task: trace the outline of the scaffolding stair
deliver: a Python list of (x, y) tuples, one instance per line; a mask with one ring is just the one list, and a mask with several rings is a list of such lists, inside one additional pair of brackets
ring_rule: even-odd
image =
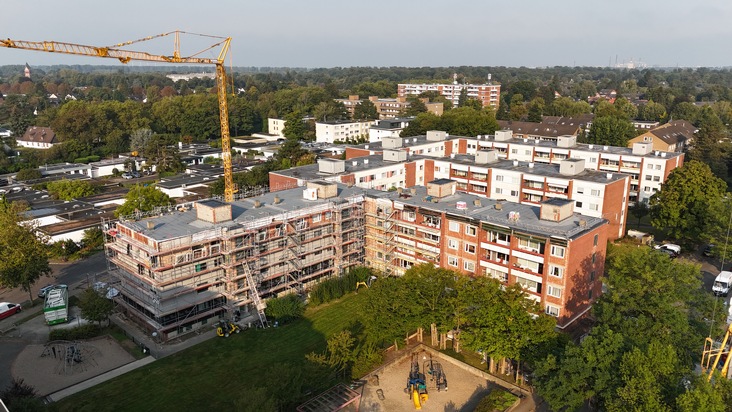
[(266, 307), (266, 303), (263, 302), (259, 294), (250, 269), (247, 261), (245, 260), (242, 265), (244, 269), (245, 273), (246, 279), (250, 287), (250, 294), (261, 323), (263, 327), (267, 327), (268, 323), (265, 312)]

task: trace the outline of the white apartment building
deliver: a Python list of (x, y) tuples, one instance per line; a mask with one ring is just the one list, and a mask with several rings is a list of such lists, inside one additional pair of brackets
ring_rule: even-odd
[(497, 109), (500, 101), (500, 84), (459, 84), (455, 82), (452, 84), (398, 84), (398, 97), (402, 98), (412, 95), (419, 95), (422, 93), (432, 91), (437, 92), (451, 101), (454, 107), (458, 107), (459, 98), (463, 89), (467, 89), (467, 97), (481, 101), (484, 107), (490, 106)]
[(369, 129), (377, 123), (373, 121), (333, 121), (331, 122), (316, 122), (316, 142), (323, 143), (333, 143), (336, 141), (344, 142), (350, 140), (354, 141), (361, 138), (369, 138)]
[(285, 138), (283, 133), (286, 121), (287, 120), (275, 118), (268, 118), (268, 133), (274, 135), (278, 136), (280, 138)]

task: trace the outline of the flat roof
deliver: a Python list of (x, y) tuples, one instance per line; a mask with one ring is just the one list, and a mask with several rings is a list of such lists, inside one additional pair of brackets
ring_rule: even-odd
[[(326, 199), (310, 200), (304, 199), (302, 187), (270, 193), (259, 196), (237, 200), (231, 203), (232, 211), (232, 220), (215, 224), (198, 220), (196, 210), (180, 210), (172, 208), (170, 212), (145, 218), (139, 221), (125, 220), (120, 220), (121, 224), (158, 241), (162, 241), (203, 232), (220, 229), (226, 227), (231, 228), (244, 227), (252, 222), (270, 219), (270, 221), (285, 216), (296, 216), (302, 213), (307, 213), (308, 209), (320, 206), (325, 206), (332, 202), (342, 202), (364, 195), (364, 189), (339, 184), (336, 197)], [(148, 229), (146, 224), (147, 220), (154, 222), (154, 229)], [(274, 197), (279, 197), (279, 204), (274, 203)], [(255, 201), (260, 201), (260, 207), (255, 207)]]
[[(345, 172), (334, 174), (320, 172), (318, 164), (307, 165), (288, 169), (269, 172), (271, 173), (298, 179), (304, 179), (309, 181), (317, 179), (327, 179), (336, 176), (342, 176), (361, 171), (371, 170), (387, 166), (399, 164), (405, 162), (384, 161), (382, 154), (377, 154), (345, 160)], [(420, 156), (412, 156), (408, 161), (424, 158)], [(333, 162), (337, 161), (340, 159), (329, 159), (326, 161)], [(363, 161), (368, 159), (368, 164)], [(325, 157), (318, 160), (325, 160)]]
[(560, 164), (554, 164), (534, 162), (526, 162), (511, 160), (499, 160), (492, 162), (481, 164), (476, 163), (473, 155), (457, 155), (453, 158), (437, 158), (434, 160), (441, 160), (473, 167), (482, 167), (519, 172), (525, 174), (536, 174), (544, 177), (570, 179), (595, 182), (595, 183), (608, 182), (612, 182), (625, 179), (628, 175), (620, 172), (608, 172), (591, 169), (586, 169), (581, 172), (574, 175), (567, 175), (559, 172), (560, 168)]
[[(376, 198), (385, 198), (400, 203), (438, 212), (444, 212), (455, 217), (470, 218), (482, 222), (513, 229), (519, 232), (545, 237), (555, 237), (565, 239), (574, 239), (608, 222), (607, 220), (575, 213), (571, 216), (559, 222), (540, 219), (540, 206), (535, 206), (511, 202), (490, 199), (460, 192), (438, 199), (427, 195), (427, 189), (423, 186), (415, 186), (413, 195), (411, 190), (404, 190), (401, 194), (397, 192), (382, 192), (370, 190), (367, 195)], [(495, 204), (501, 204), (501, 209), (496, 209)], [(458, 209), (458, 202), (464, 202), (459, 205), (465, 209)], [(515, 220), (510, 219), (512, 212)]]

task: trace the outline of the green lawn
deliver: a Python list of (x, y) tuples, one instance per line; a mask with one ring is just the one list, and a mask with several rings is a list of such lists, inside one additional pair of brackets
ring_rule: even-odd
[(299, 401), (311, 391), (315, 393), (333, 383), (330, 378), (305, 363), (304, 355), (312, 351), (323, 352), (327, 336), (350, 326), (358, 317), (359, 303), (365, 295), (351, 294), (338, 301), (307, 310), (304, 318), (284, 326), (262, 330), (250, 330), (226, 339), (220, 338), (213, 339), (60, 401), (57, 405), (61, 411), (96, 411), (193, 410), (254, 410), (255, 399), (277, 399), (290, 406)]

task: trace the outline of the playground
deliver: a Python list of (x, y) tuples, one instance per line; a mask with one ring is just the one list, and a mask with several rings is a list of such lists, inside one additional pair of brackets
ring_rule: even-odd
[(500, 386), (489, 380), (478, 370), (439, 353), (421, 344), (409, 351), (405, 351), (404, 355), (366, 377), (359, 410), (365, 412), (405, 411), (416, 410), (431, 412), (472, 411), (484, 396)]

